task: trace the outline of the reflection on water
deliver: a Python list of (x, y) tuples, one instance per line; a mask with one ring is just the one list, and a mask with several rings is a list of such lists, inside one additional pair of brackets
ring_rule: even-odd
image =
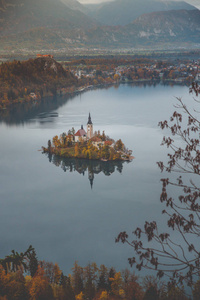
[[(6, 110), (0, 111), (0, 122), (3, 123), (3, 122), (9, 125), (19, 125), (28, 123), (32, 122), (36, 120), (41, 124), (45, 122), (51, 123), (55, 122), (55, 119), (59, 116), (55, 111), (60, 107), (64, 105), (73, 98), (78, 95), (75, 92), (74, 94), (54, 97), (48, 97), (44, 98), (40, 101), (36, 101), (28, 103), (17, 104), (12, 106)], [(132, 87), (139, 87), (144, 88), (152, 86), (155, 87), (159, 84), (164, 86), (169, 85), (173, 86), (173, 83), (167, 84), (161, 84), (157, 82), (137, 82), (133, 83), (126, 83), (122, 85), (128, 85)], [(102, 89), (103, 90), (112, 88), (112, 85), (104, 87), (94, 87), (93, 90), (98, 90)], [(114, 85), (115, 89), (119, 89), (120, 85)], [(84, 91), (79, 93), (81, 98), (81, 94), (85, 93)]]
[[(76, 96), (77, 96), (77, 93), (61, 96), (47, 97), (41, 99), (41, 101), (36, 101), (32, 102), (13, 105), (7, 109), (0, 112), (0, 122), (3, 123), (3, 122), (9, 125), (19, 125), (28, 123), (32, 122), (36, 119), (41, 123), (47, 122), (51, 123), (54, 122), (58, 115), (55, 111), (60, 107), (64, 105)], [(99, 87), (93, 89), (105, 89), (105, 87)], [(84, 92), (79, 93), (80, 95), (84, 93)], [(107, 89), (112, 87), (108, 86)]]
[(43, 98), (41, 101), (37, 102), (38, 101), (27, 103), (21, 104), (17, 104), (12, 106), (8, 109), (4, 110), (0, 112), (0, 122), (3, 122), (9, 125), (18, 125), (33, 122), (33, 119), (37, 117), (37, 119), (41, 124), (42, 122), (43, 124), (44, 118), (46, 122), (54, 122), (56, 117), (58, 117), (58, 113), (53, 111), (55, 111), (60, 107), (65, 104), (71, 99), (73, 98), (73, 96), (69, 96), (67, 97), (51, 97)]
[(64, 158), (48, 153), (44, 154), (47, 155), (49, 160), (49, 162), (51, 162), (58, 167), (60, 166), (64, 172), (77, 172), (80, 174), (85, 175), (87, 171), (87, 173), (88, 179), (90, 183), (91, 188), (92, 188), (94, 180), (94, 176), (102, 172), (104, 175), (109, 176), (115, 172), (116, 170), (120, 173), (122, 173), (124, 163), (131, 163), (128, 161), (108, 161), (90, 160), (84, 159), (68, 158)]

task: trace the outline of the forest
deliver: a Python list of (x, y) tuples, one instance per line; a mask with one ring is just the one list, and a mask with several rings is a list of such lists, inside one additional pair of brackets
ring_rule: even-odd
[(34, 59), (30, 59), (27, 61), (21, 61), (5, 62), (0, 65), (0, 109), (4, 109), (12, 104), (21, 103), (40, 100), (43, 97), (56, 95), (58, 91), (62, 94), (62, 90), (70, 92), (77, 83), (77, 79), (68, 71), (63, 69), (63, 67), (53, 59), (48, 57), (41, 57)]
[[(0, 260), (0, 300), (78, 300), (118, 300), (122, 299), (129, 300), (187, 300), (192, 299), (187, 296), (183, 287), (181, 288), (171, 285), (166, 285), (164, 281), (161, 281), (157, 278), (150, 275), (143, 277), (137, 277), (133, 270), (127, 269), (118, 272), (114, 267), (107, 267), (104, 265), (97, 266), (95, 262), (89, 263), (84, 267), (80, 266), (76, 260), (69, 275), (65, 276), (57, 263), (38, 260), (35, 249), (31, 246), (24, 252), (19, 253), (12, 250), (11, 254)], [(200, 285), (200, 281), (197, 281), (192, 290), (193, 300), (199, 300)]]

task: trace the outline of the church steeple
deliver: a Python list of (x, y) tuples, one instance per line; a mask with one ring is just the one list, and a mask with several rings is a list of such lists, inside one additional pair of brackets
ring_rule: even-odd
[(88, 123), (86, 124), (92, 124), (91, 117), (90, 113), (89, 112)]
[(90, 139), (93, 137), (93, 124), (91, 120), (91, 116), (89, 112), (89, 114), (87, 126), (87, 138)]
[(90, 182), (91, 190), (93, 186), (94, 177), (94, 175), (93, 171), (88, 169), (88, 178)]

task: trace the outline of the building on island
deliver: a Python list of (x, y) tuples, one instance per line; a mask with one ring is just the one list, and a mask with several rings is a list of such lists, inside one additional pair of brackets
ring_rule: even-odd
[(86, 140), (87, 138), (87, 134), (83, 127), (83, 125), (81, 125), (81, 129), (80, 129), (76, 132), (74, 136), (75, 140), (75, 142), (81, 141), (79, 140), (81, 139)]
[(90, 139), (93, 137), (93, 122), (92, 124), (90, 113), (89, 114), (87, 126), (87, 138)]
[(104, 130), (102, 135), (101, 136), (100, 131), (93, 133), (93, 124), (92, 122), (90, 113), (89, 113), (87, 125), (87, 133), (84, 129), (82, 124), (80, 129), (76, 132), (74, 136), (74, 140), (75, 142), (84, 141), (91, 141), (92, 145), (98, 148), (103, 146), (106, 145), (113, 147), (113, 140), (106, 140), (102, 138), (103, 134), (105, 137)]
[(91, 116), (89, 112), (89, 114), (87, 126), (87, 134), (83, 127), (83, 125), (81, 125), (81, 129), (80, 129), (76, 132), (74, 136), (75, 140), (75, 142), (77, 142), (81, 140), (81, 139), (84, 140), (88, 140), (92, 138), (93, 136), (93, 124), (91, 120)]
[(95, 147), (99, 147), (100, 145), (103, 146), (104, 145), (104, 141), (102, 141), (102, 139), (97, 136), (93, 136), (90, 140)]

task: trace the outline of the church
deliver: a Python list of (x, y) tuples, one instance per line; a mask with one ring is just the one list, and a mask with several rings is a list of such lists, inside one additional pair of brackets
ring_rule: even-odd
[(84, 129), (82, 124), (81, 127), (77, 132), (76, 132), (74, 136), (75, 140), (75, 142), (77, 142), (81, 140), (79, 139), (87, 140), (91, 139), (93, 136), (93, 124), (92, 122), (90, 112), (89, 115), (87, 125), (87, 133)]

